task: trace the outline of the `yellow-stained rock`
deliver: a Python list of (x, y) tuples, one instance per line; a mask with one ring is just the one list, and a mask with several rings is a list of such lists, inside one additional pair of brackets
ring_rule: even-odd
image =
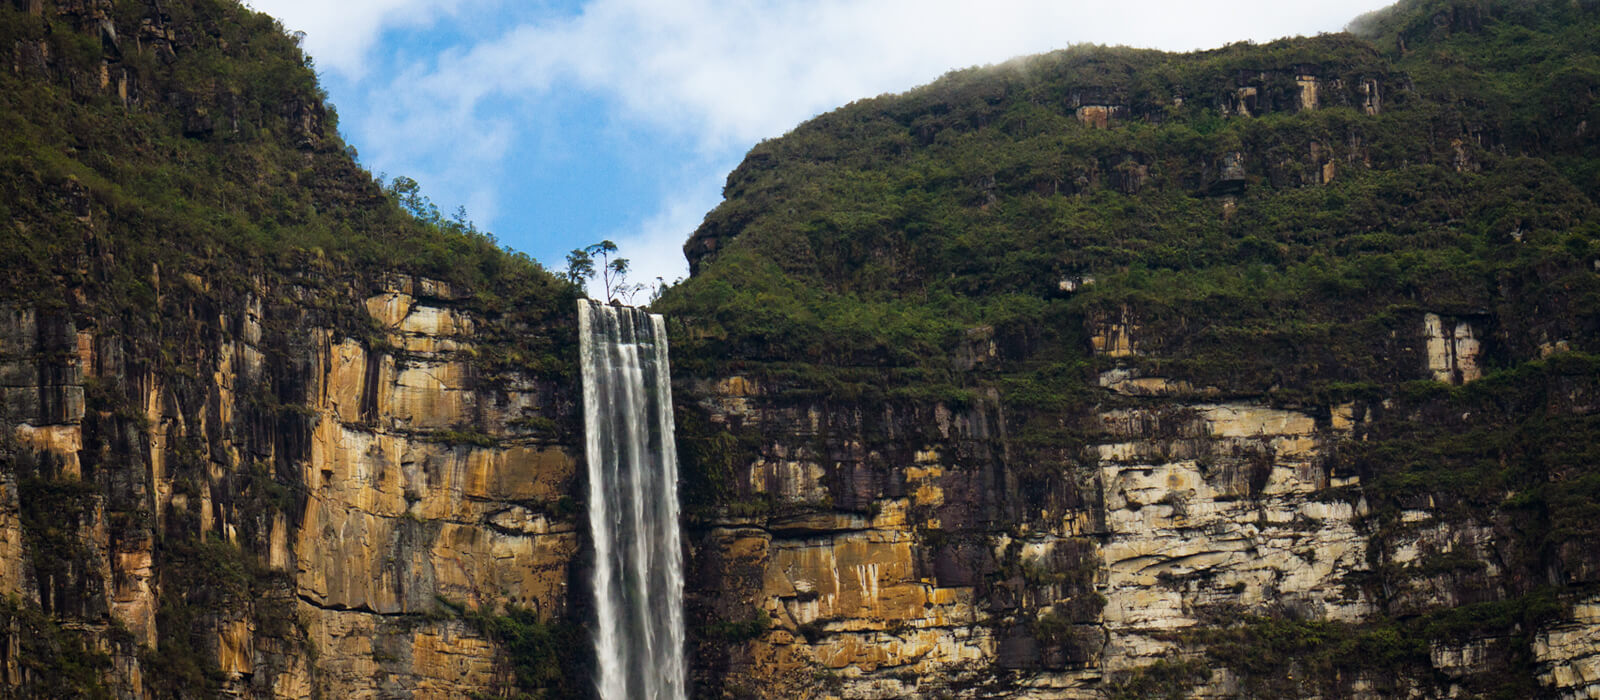
[(153, 585), (152, 553), (145, 542), (145, 546), (131, 551), (116, 552), (113, 561), (114, 570), (112, 595), (109, 603), (112, 616), (124, 625), (140, 643), (153, 648), (157, 646), (156, 617), (158, 603)]
[(1299, 110), (1304, 111), (1312, 111), (1317, 109), (1319, 105), (1318, 98), (1319, 81), (1316, 77), (1307, 75), (1299, 75), (1296, 79), (1296, 83), (1299, 89)]
[(399, 324), (399, 328), (402, 332), (433, 336), (471, 335), (474, 330), (474, 324), (468, 316), (450, 309), (420, 305), (415, 305)]
[(482, 527), (445, 523), (436, 538), (425, 568), (432, 573), (435, 588), (442, 596), (478, 607), (517, 606), (548, 610), (553, 602), (563, 600), (566, 594), (567, 563), (577, 554), (579, 542), (577, 530), (569, 528), (528, 535), (511, 535)]
[(33, 450), (51, 453), (60, 460), (61, 476), (75, 480), (81, 476), (80, 453), (82, 449), (82, 428), (78, 424), (34, 426), (25, 424), (15, 426), (15, 437), (19, 443)]
[(1432, 378), (1437, 381), (1458, 384), (1474, 381), (1482, 376), (1482, 369), (1480, 364), (1481, 344), (1471, 324), (1466, 321), (1459, 321), (1453, 324), (1446, 323), (1438, 314), (1429, 313), (1424, 315), (1423, 334), (1426, 346), (1427, 368)]
[[(1122, 442), (1099, 445), (1107, 537), (1098, 553), (1105, 571), (1103, 620), (1109, 636), (1105, 657), (1110, 670), (1147, 666), (1172, 651), (1171, 631), (1198, 624), (1194, 610), (1221, 603), (1249, 610), (1287, 598), (1325, 618), (1354, 621), (1373, 610), (1370, 601), (1346, 595), (1345, 576), (1368, 568), (1366, 539), (1356, 528), (1357, 510), (1343, 499), (1317, 497), (1332, 481), (1321, 466), (1325, 440), (1311, 415), (1246, 404), (1203, 404), (1182, 408), (1110, 411), (1101, 419)], [(1182, 436), (1182, 450), (1162, 437), (1166, 435)], [(1349, 430), (1349, 418), (1334, 428)]]
[(0, 597), (22, 594), (23, 577), (28, 565), (25, 555), (22, 527), (16, 482), (12, 474), (0, 474)]
[(248, 620), (221, 621), (218, 626), (218, 661), (219, 669), (225, 676), (236, 677), (253, 673), (253, 628)]
[(1124, 305), (1119, 315), (1102, 319), (1096, 323), (1094, 332), (1090, 339), (1094, 353), (1115, 357), (1126, 357), (1138, 354), (1134, 336), (1138, 329), (1130, 309)]
[(829, 494), (822, 480), (826, 475), (826, 470), (816, 462), (797, 460), (777, 461), (762, 461), (749, 469), (750, 489), (756, 492), (768, 493), (784, 501), (804, 503), (812, 503), (824, 500)]
[(1581, 700), (1600, 696), (1600, 596), (1593, 596), (1575, 603), (1570, 614), (1539, 631), (1532, 644), (1533, 653), (1539, 665), (1538, 678), (1541, 684), (1553, 691), (1553, 696), (1565, 700)]
[(381, 687), (407, 687), (407, 696), (416, 700), (452, 700), (476, 693), (486, 693), (498, 686), (494, 672), (495, 647), (462, 621), (421, 622), (395, 625), (383, 618), (359, 612), (328, 610), (302, 604), (301, 615), (308, 623), (312, 643), (318, 650), (319, 688), (323, 697), (390, 697)]
[(463, 424), (474, 399), (468, 388), (470, 372), (464, 362), (410, 362), (398, 371), (391, 397), (387, 405), (380, 406), (379, 412), (391, 417), (397, 426), (414, 430), (442, 430)]
[(1206, 421), (1208, 431), (1212, 436), (1227, 437), (1292, 436), (1309, 435), (1315, 431), (1315, 420), (1310, 416), (1292, 411), (1237, 404), (1197, 406)]
[(415, 302), (410, 295), (398, 292), (390, 292), (385, 294), (371, 297), (365, 301), (366, 309), (371, 316), (386, 328), (398, 328), (405, 319)]

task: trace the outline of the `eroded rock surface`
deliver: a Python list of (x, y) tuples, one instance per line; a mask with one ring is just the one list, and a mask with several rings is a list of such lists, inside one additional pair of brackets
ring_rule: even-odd
[[(222, 690), (239, 696), (456, 698), (503, 683), (503, 652), (455, 610), (529, 608), (551, 620), (567, 613), (569, 567), (580, 543), (570, 495), (578, 463), (572, 434), (570, 386), (484, 362), (486, 325), (469, 309), (470, 296), (434, 280), (391, 275), (367, 287), (352, 279), (323, 288), (254, 286), (231, 303), (200, 295), (163, 302), (191, 310), (176, 368), (147, 355), (151, 346), (55, 313), (8, 306), (0, 316), (0, 377), (4, 378), (7, 451), (19, 463), (0, 480), (0, 589), (81, 624), (126, 630), (130, 641), (114, 645), (118, 668), (106, 681), (124, 697), (146, 697), (137, 647), (156, 648), (165, 634), (189, 634), (222, 674)], [(42, 518), (60, 516), (26, 508), (27, 500), (49, 497), (68, 510), (72, 530), (49, 552)], [(315, 310), (332, 304), (347, 305), (344, 315)], [(187, 623), (174, 619), (176, 606), (193, 611)]]
[[(1009, 431), (1019, 424), (990, 393), (965, 406), (892, 401), (857, 403), (788, 397), (769, 381), (739, 374), (714, 381), (684, 378), (682, 390), (712, 429), (725, 431), (744, 451), (721, 456), (733, 467), (718, 506), (692, 512), (691, 619), (699, 619), (697, 684), (719, 697), (901, 698), (925, 697), (1106, 698), (1157, 689), (1180, 697), (1474, 697), (1518, 677), (1523, 688), (1561, 698), (1594, 698), (1600, 665), (1593, 599), (1572, 597), (1594, 586), (1589, 555), (1564, 550), (1556, 564), (1570, 583), (1555, 589), (1527, 585), (1524, 544), (1509, 506), (1470, 507), (1426, 483), (1396, 494), (1386, 463), (1373, 463), (1364, 446), (1422, 421), (1473, 420), (1472, 415), (1400, 414), (1396, 400), (1366, 399), (1284, 405), (1186, 380), (1152, 376), (1144, 368), (1170, 346), (1130, 308), (1084, 319), (1090, 351), (1102, 357), (1093, 409), (1071, 428), (1084, 447), (1056, 454), (1024, 451)], [(1396, 360), (1411, 377), (1455, 385), (1480, 377), (1476, 326), (1428, 314)], [(1559, 411), (1592, 412), (1588, 390), (1568, 385)], [(1305, 661), (1340, 646), (1386, 650), (1372, 657)], [(1543, 609), (1533, 627), (1484, 621)], [(1283, 655), (1275, 667), (1240, 671), (1250, 655)], [(1320, 635), (1317, 646), (1295, 652), (1294, 635)], [(992, 342), (978, 355), (1000, 363)]]

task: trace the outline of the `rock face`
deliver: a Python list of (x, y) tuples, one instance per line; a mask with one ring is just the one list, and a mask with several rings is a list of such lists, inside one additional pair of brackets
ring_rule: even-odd
[(1551, 688), (1553, 696), (1565, 699), (1600, 697), (1600, 604), (1600, 599), (1591, 598), (1574, 606), (1570, 619), (1540, 631), (1534, 642), (1534, 655), (1540, 665), (1540, 682)]
[[(1505, 2), (1416, 14), (1382, 49), (1350, 35), (1181, 55), (1087, 47), (1000, 71), (968, 70), (908, 95), (864, 101), (759, 146), (728, 180), (727, 199), (685, 245), (697, 279), (683, 284), (677, 385), (696, 696), (733, 698), (1600, 697), (1600, 479), (1600, 356), (1594, 200), (1591, 51), (1555, 73), (1563, 91), (1452, 44), (1418, 81), (1479, 70), (1521, 101), (1510, 113), (1472, 81), (1420, 86), (1402, 68), (1426, 37), (1526, 15)], [(0, 261), (18, 278), (0, 302), (0, 697), (439, 698), (587, 694), (577, 438), (571, 289), (548, 307), (507, 256), (471, 256), (490, 241), (406, 217), (342, 150), (303, 57), (270, 21), (229, 3), (35, 0), (0, 7), (12, 62), (0, 80), (38, 152), (0, 160)], [(1565, 15), (1480, 37), (1545, 48), (1548, 26), (1592, 26), (1593, 3), (1546, 3)], [(159, 217), (176, 165), (198, 190), (180, 216)], [(474, 292), (400, 270), (444, 270), (491, 283)], [(410, 243), (425, 249), (399, 262), (380, 249)]]
[[(791, 397), (767, 380), (735, 375), (717, 382), (680, 377), (701, 433), (725, 430), (744, 447), (725, 456), (727, 491), (718, 505), (692, 513), (691, 620), (697, 619), (697, 688), (708, 696), (783, 698), (1014, 697), (1036, 698), (1175, 697), (1471, 697), (1514, 677), (1530, 692), (1566, 699), (1596, 696), (1597, 647), (1591, 555), (1573, 552), (1550, 565), (1569, 571), (1545, 611), (1510, 628), (1461, 623), (1453, 609), (1488, 617), (1538, 604), (1519, 597), (1521, 536), (1512, 529), (1513, 505), (1477, 511), (1427, 495), (1399, 497), (1362, 450), (1410, 420), (1393, 400), (1364, 400), (1288, 407), (1141, 373), (1136, 354), (1161, 354), (1170, 344), (1125, 307), (1112, 316), (1085, 318), (1085, 336), (1104, 362), (1094, 409), (1077, 428), (1084, 447), (1042, 461), (1010, 433), (1019, 422), (989, 395), (965, 406), (892, 402), (862, 404)], [(1435, 377), (1445, 324), (1428, 313), (1404, 362), (1418, 379)], [(1474, 327), (1462, 320), (1449, 337), (1450, 383), (1476, 379)], [(1591, 411), (1592, 377), (1567, 393), (1568, 410)], [(1366, 658), (1306, 660), (1349, 645), (1385, 650)], [(1444, 633), (1394, 621), (1418, 616), (1460, 626)], [(1321, 640), (1297, 653), (1289, 631)], [(1282, 659), (1262, 667), (1249, 656)]]
[(1475, 335), (1473, 327), (1468, 320), (1447, 321), (1436, 314), (1431, 313), (1424, 315), (1424, 333), (1426, 340), (1428, 370), (1435, 381), (1458, 384), (1469, 382), (1482, 377), (1482, 370), (1479, 363), (1481, 343)]
[(1356, 508), (1331, 489), (1355, 486), (1357, 478), (1329, 473), (1328, 450), (1350, 427), (1321, 426), (1307, 414), (1244, 404), (1176, 404), (1158, 408), (1113, 411), (1102, 415), (1113, 443), (1097, 445), (1106, 522), (1099, 552), (1107, 603), (1103, 618), (1109, 637), (1106, 665), (1112, 670), (1145, 666), (1182, 649), (1171, 637), (1224, 611), (1284, 606), (1312, 619), (1355, 620), (1371, 609), (1371, 603), (1341, 584), (1351, 574), (1368, 569), (1366, 540), (1355, 528)]
[(681, 443), (686, 460), (697, 688), (727, 698), (1592, 697), (1596, 692), (1594, 598), (1600, 586), (1600, 412), (1600, 330), (1596, 187), (1593, 89), (1547, 108), (1544, 69), (1505, 60), (1535, 39), (1576, 77), (1594, 52), (1582, 43), (1600, 20), (1594, 3), (1409, 0), (1364, 19), (1356, 32), (1178, 55), (1115, 49), (1066, 50), (951, 74), (907, 93), (857, 101), (754, 147), (685, 249), (695, 275), (657, 302), (683, 325), (673, 344), (700, 375), (679, 377)]
[[(116, 660), (103, 682), (121, 697), (157, 696), (170, 665), (138, 651), (193, 645), (200, 665), (216, 668), (215, 690), (237, 697), (380, 697), (451, 698), (505, 687), (507, 671), (502, 649), (456, 611), (528, 608), (548, 620), (568, 613), (570, 567), (581, 544), (571, 499), (577, 463), (571, 383), (491, 365), (480, 359), (507, 329), (478, 318), (467, 294), (435, 280), (393, 274), (378, 280), (341, 279), (273, 285), (257, 280), (236, 295), (212, 288), (198, 277), (157, 301), (175, 322), (167, 346), (125, 336), (109, 323), (13, 305), (0, 312), (0, 377), (4, 377), (6, 469), (0, 487), (0, 591), (95, 632)], [(4, 659), (15, 665), (19, 641), (14, 627)], [(26, 684), (25, 675), (7, 673), (0, 680)]]

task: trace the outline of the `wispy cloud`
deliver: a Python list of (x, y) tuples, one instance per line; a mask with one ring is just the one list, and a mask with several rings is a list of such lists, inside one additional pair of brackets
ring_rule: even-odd
[[(686, 177), (697, 177), (698, 181), (686, 182), (664, 194), (660, 209), (646, 220), (615, 233), (611, 238), (618, 244), (620, 253), (630, 261), (629, 280), (647, 285), (653, 289), (658, 282), (670, 284), (687, 275), (687, 266), (681, 249), (689, 232), (694, 230), (708, 211), (719, 202), (724, 169), (695, 166), (689, 169), (700, 173), (685, 172)], [(647, 292), (635, 301), (642, 303), (648, 296)], [(591, 293), (597, 295), (597, 290), (591, 288)]]
[[(1046, 0), (997, 0), (981, 4), (962, 0), (803, 0), (752, 3), (739, 0), (594, 0), (572, 15), (514, 26), (497, 38), (468, 48), (445, 51), (424, 75), (407, 74), (401, 82), (453, 111), (495, 94), (534, 98), (558, 86), (595, 92), (615, 99), (627, 117), (658, 128), (693, 134), (710, 150), (743, 145), (781, 133), (808, 116), (850, 100), (922, 84), (948, 70), (1084, 42), (1150, 46), (1180, 50), (1209, 47), (1245, 38), (1263, 39), (1338, 28), (1345, 20), (1386, 2), (1246, 0), (1224, 3), (1152, 0), (1117, 3)], [(373, 0), (374, 5), (454, 6), (462, 0)]]
[(383, 32), (394, 28), (428, 26), (443, 16), (457, 12), (476, 0), (254, 0), (246, 4), (278, 18), (288, 30), (306, 33), (304, 47), (324, 70), (330, 70), (354, 79), (362, 78), (368, 70), (367, 61)]

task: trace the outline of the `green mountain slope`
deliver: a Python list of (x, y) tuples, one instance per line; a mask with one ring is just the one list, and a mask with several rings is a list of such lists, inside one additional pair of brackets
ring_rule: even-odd
[[(1242, 46), (1183, 56), (1113, 48), (1081, 48), (954, 74), (910, 93), (855, 103), (757, 147), (728, 179), (726, 198), (685, 247), (700, 273), (662, 306), (668, 310), (713, 310), (741, 356), (895, 367), (946, 349), (969, 325), (1003, 323), (1013, 305), (1056, 305), (1061, 279), (1090, 274), (1098, 283), (1069, 304), (1086, 312), (1102, 312), (1140, 294), (1227, 311), (1246, 298), (1309, 310), (1337, 301), (1328, 318), (1282, 318), (1285, 333), (1315, 333), (1396, 302), (1463, 310), (1487, 308), (1498, 272), (1538, 277), (1536, 270), (1584, 272), (1594, 254), (1594, 182), (1593, 87), (1583, 79), (1594, 60), (1593, 6), (1543, 2), (1544, 14), (1497, 16), (1484, 7), (1479, 33), (1427, 32), (1402, 56), (1349, 34)], [(1595, 331), (1591, 303), (1560, 322), (1583, 334)], [(752, 318), (738, 318), (735, 305), (764, 293), (786, 309), (755, 302)], [(1315, 110), (1300, 109), (1301, 78), (1316, 80)], [(808, 318), (860, 333), (824, 339)], [(1429, 9), (1413, 3), (1400, 8), (1426, 18), (1412, 22), (1436, 26)], [(1398, 9), (1379, 27), (1397, 27), (1408, 15)], [(1579, 294), (1593, 294), (1592, 277), (1578, 275)], [(882, 325), (886, 303), (904, 320)], [(1537, 58), (1517, 53), (1517, 47), (1537, 47)], [(1106, 128), (1096, 128), (1096, 114), (1110, 114)]]
[(498, 292), (489, 297), (546, 300), (561, 286), (526, 256), (507, 253), (467, 223), (440, 219), (415, 192), (388, 192), (356, 164), (306, 57), (275, 20), (230, 2), (203, 0), (154, 5), (137, 2), (8, 3), (0, 7), (0, 46), (12, 47), (8, 69), (0, 72), (0, 265), (19, 276), (4, 296), (29, 301), (66, 298), (65, 289), (80, 288), (99, 301), (149, 308), (152, 264), (236, 283), (255, 272), (316, 269), (327, 271), (410, 271)]

